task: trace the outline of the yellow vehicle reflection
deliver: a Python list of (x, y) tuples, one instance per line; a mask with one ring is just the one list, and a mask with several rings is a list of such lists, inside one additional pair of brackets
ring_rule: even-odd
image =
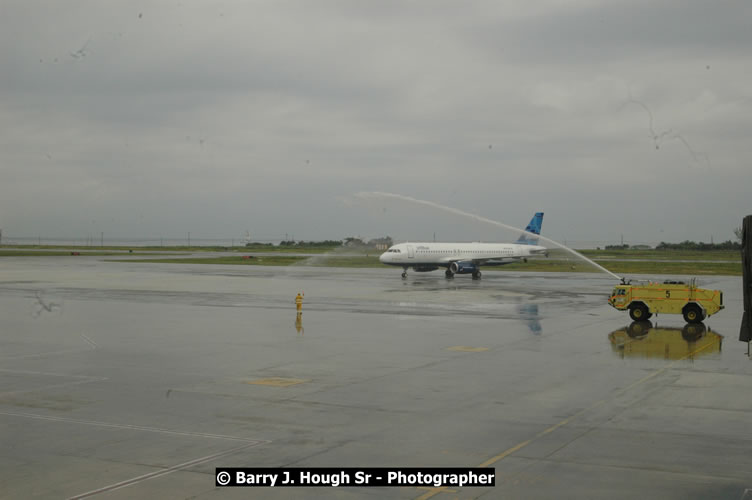
[(675, 327), (656, 327), (649, 321), (636, 321), (625, 327), (614, 331), (608, 335), (613, 351), (622, 357), (659, 358), (670, 360), (691, 359), (712, 353), (720, 353), (723, 336), (706, 327), (703, 323), (686, 324), (683, 328)]
[(296, 317), (295, 324), (295, 328), (298, 334), (303, 335), (304, 335), (304, 330), (302, 322), (302, 312), (297, 312)]

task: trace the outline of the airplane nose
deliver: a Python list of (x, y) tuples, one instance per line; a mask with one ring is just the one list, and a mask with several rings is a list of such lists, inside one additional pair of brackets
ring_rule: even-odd
[(386, 251), (379, 256), (379, 260), (382, 264), (383, 263), (386, 261), (386, 256), (387, 258)]

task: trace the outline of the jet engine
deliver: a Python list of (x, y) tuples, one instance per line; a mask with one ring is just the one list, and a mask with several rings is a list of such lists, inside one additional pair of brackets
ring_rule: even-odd
[(449, 269), (452, 273), (457, 274), (463, 274), (474, 273), (478, 271), (478, 267), (472, 262), (455, 261), (449, 265)]

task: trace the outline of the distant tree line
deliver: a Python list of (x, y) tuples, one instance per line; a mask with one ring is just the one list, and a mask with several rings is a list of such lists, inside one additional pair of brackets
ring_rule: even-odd
[[(369, 247), (386, 249), (393, 245), (393, 240), (388, 236), (385, 237), (372, 239), (366, 242), (359, 238), (355, 237), (348, 237), (343, 240), (302, 241), (288, 240), (281, 241), (278, 246), (286, 248), (331, 248), (343, 246), (352, 247), (358, 247), (369, 248)], [(274, 243), (251, 242), (247, 242), (244, 247), (251, 248), (273, 247)]]
[(302, 241), (287, 240), (289, 241), (281, 241), (279, 244), (280, 247), (290, 247), (305, 248), (338, 247), (342, 245), (342, 241), (338, 240), (306, 241), (300, 240)]
[(708, 243), (685, 240), (684, 242), (678, 243), (670, 243), (662, 242), (656, 246), (656, 250), (688, 250), (703, 251), (726, 250), (741, 250), (741, 246), (740, 242), (734, 242), (730, 240), (720, 243)]
[[(730, 250), (741, 250), (741, 243), (729, 240), (722, 243), (712, 243), (696, 242), (687, 240), (680, 243), (670, 243), (662, 242), (655, 247), (656, 250), (682, 250), (705, 251)], [(637, 245), (619, 244), (617, 245), (606, 245), (604, 250), (643, 250), (652, 248), (646, 245)]]
[[(657, 250), (682, 250), (705, 251), (728, 250), (741, 250), (742, 228), (738, 227), (733, 230), (735, 236), (738, 241), (727, 240), (726, 242), (718, 243), (711, 243), (697, 242), (686, 240), (680, 243), (670, 243), (662, 242), (654, 248)], [(605, 250), (617, 250), (640, 249), (650, 248), (645, 245), (636, 245), (621, 244), (617, 245), (606, 245)]]
[(244, 246), (250, 248), (261, 247), (273, 247), (274, 245), (273, 243), (253, 242), (247, 242)]
[(366, 242), (359, 238), (355, 237), (351, 237), (345, 238), (344, 242), (344, 246), (351, 247), (370, 247), (380, 249), (387, 249), (393, 245), (393, 241), (391, 237), (387, 236), (385, 237), (372, 239)]

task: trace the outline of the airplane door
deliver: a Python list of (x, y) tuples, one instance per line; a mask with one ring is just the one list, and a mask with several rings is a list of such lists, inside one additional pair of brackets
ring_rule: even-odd
[(414, 247), (409, 245), (407, 246), (408, 254), (408, 258), (414, 258), (415, 254), (414, 249)]

